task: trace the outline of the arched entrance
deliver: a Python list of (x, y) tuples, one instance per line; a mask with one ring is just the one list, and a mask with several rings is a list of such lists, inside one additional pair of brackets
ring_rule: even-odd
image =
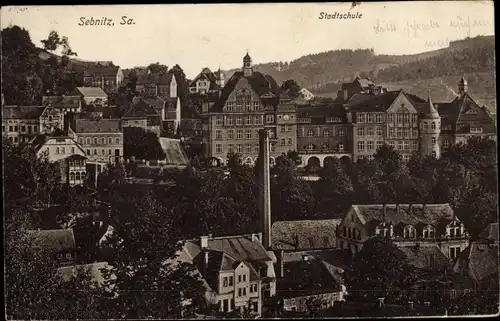
[(326, 158), (325, 156), (323, 167), (334, 166), (338, 164), (339, 162), (338, 158), (333, 156), (327, 156)]
[(318, 157), (314, 156), (313, 156), (308, 159), (306, 168), (308, 172), (313, 173), (320, 169), (321, 167), (320, 159)]
[(253, 165), (254, 163), (253, 159), (251, 157), (247, 157), (244, 162), (246, 165)]

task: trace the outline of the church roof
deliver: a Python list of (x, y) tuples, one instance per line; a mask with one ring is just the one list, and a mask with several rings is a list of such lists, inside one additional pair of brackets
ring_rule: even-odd
[(438, 118), (440, 117), (432, 102), (430, 95), (429, 94), (428, 100), (427, 100), (424, 112), (424, 116), (428, 118)]

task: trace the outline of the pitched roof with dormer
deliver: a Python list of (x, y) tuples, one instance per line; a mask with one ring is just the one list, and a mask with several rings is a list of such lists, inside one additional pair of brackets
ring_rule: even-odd
[(352, 96), (347, 103), (348, 110), (352, 112), (384, 112), (388, 110), (394, 102), (399, 95), (405, 94), (401, 89), (396, 91), (389, 91), (382, 93), (376, 95), (367, 93), (357, 93)]

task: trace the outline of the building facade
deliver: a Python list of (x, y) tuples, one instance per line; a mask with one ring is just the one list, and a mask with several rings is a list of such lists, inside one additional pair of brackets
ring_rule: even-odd
[(122, 83), (124, 79), (123, 73), (120, 67), (116, 66), (97, 66), (99, 67), (90, 68), (84, 71), (83, 82), (86, 87), (98, 87), (102, 89), (107, 93), (116, 92), (118, 88)]
[(206, 66), (191, 82), (189, 86), (189, 92), (192, 94), (206, 94), (211, 91), (215, 91), (219, 90), (224, 87), (225, 83), (225, 75), (221, 72), (220, 67), (217, 72), (213, 72)]
[(74, 95), (80, 97), (83, 101), (85, 106), (108, 106), (108, 96), (104, 90), (98, 87), (76, 87), (74, 91)]
[(93, 162), (109, 163), (110, 164), (120, 162), (123, 158), (123, 132), (119, 119), (104, 119), (98, 120), (76, 119), (74, 125), (74, 130), (79, 144), (85, 152), (86, 157)]

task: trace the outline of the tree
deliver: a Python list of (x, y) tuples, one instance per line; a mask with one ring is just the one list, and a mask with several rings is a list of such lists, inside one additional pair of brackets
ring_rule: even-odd
[(312, 296), (314, 297), (309, 297), (306, 301), (307, 314), (311, 317), (323, 317), (325, 316), (324, 309), (325, 300), (321, 297), (316, 297)]
[(327, 214), (334, 213), (340, 217), (349, 208), (352, 203), (352, 199), (354, 192), (353, 185), (349, 176), (344, 172), (338, 159), (333, 157), (333, 160), (326, 163), (324, 167), (320, 172), (320, 178), (315, 187), (315, 193), (318, 204), (318, 211)]
[(285, 93), (293, 99), (297, 98), (300, 94), (301, 87), (297, 84), (295, 80), (291, 79), (289, 79), (282, 84), (280, 90), (283, 93)]
[(49, 34), (48, 38), (44, 40), (41, 40), (42, 43), (44, 47), (44, 49), (51, 51), (55, 51), (60, 48), (62, 49), (61, 51), (64, 56), (77, 56), (77, 53), (72, 51), (71, 47), (70, 47), (68, 38), (64, 36), (61, 38), (56, 30), (52, 30)]
[[(104, 246), (109, 252), (108, 262), (112, 266), (104, 272), (105, 280), (105, 289), (115, 296), (108, 299), (110, 317), (143, 318), (178, 318), (183, 316), (187, 308), (184, 304), (187, 300), (192, 300), (198, 305), (203, 288), (195, 276), (193, 266), (176, 261), (176, 254), (181, 249), (184, 236), (180, 227), (183, 225), (173, 211), (162, 207), (156, 200), (151, 192), (144, 195), (121, 200), (122, 204), (117, 210), (128, 208), (130, 214), (127, 220), (115, 220), (113, 224), (114, 230)], [(114, 216), (119, 213), (114, 210)]]
[(165, 76), (168, 72), (169, 71), (167, 66), (159, 63), (160, 62), (156, 62), (149, 65), (148, 68), (151, 72), (153, 74), (165, 74)]
[(140, 127), (125, 127), (123, 131), (124, 133), (124, 157), (127, 158), (135, 157), (139, 159), (152, 160), (162, 160), (166, 158), (166, 154), (160, 144), (157, 134)]
[(410, 266), (405, 255), (389, 238), (379, 236), (368, 239), (364, 244), (361, 251), (356, 254), (351, 265), (351, 270), (349, 274), (351, 293), (356, 296), (376, 300), (377, 297), (386, 297), (393, 292), (402, 289), (401, 285), (405, 283), (405, 279), (410, 275), (414, 268)]

